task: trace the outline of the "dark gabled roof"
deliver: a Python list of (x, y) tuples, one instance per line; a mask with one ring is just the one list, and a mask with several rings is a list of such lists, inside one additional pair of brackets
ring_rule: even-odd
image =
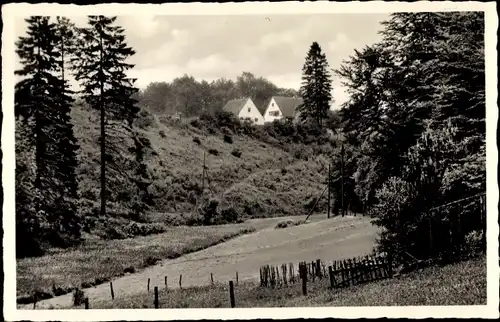
[(279, 107), (284, 117), (294, 117), (297, 107), (303, 103), (303, 102), (302, 98), (289, 97), (277, 96), (273, 96), (274, 99), (276, 103)]
[(240, 112), (241, 110), (244, 106), (248, 99), (249, 98), (245, 98), (241, 99), (235, 99), (228, 101), (222, 110), (226, 112), (229, 112), (237, 116)]
[(269, 105), (270, 99), (266, 101), (260, 106), (256, 106), (261, 115), (265, 116), (264, 115), (267, 107)]

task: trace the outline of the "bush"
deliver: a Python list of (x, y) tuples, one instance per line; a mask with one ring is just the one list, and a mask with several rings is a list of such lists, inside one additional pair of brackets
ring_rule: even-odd
[(240, 158), (242, 154), (242, 153), (239, 149), (235, 149), (230, 153), (234, 156), (238, 158)]
[(144, 265), (147, 266), (151, 266), (156, 265), (159, 261), (160, 263), (161, 259), (157, 257), (153, 256), (148, 256), (144, 261)]
[(70, 288), (65, 288), (58, 286), (57, 287), (54, 283), (52, 287), (52, 292), (54, 296), (60, 296), (68, 293), (72, 291), (71, 290)]
[(233, 143), (233, 140), (231, 136), (226, 134), (224, 136), (224, 142), (231, 144)]
[(140, 128), (145, 129), (155, 124), (155, 119), (153, 115), (145, 109), (141, 109), (138, 114), (137, 118), (134, 121), (135, 125)]
[(193, 140), (193, 142), (199, 144), (197, 145), (201, 145), (201, 142), (199, 138), (198, 137), (194, 137)]
[(215, 156), (218, 156), (219, 155), (219, 151), (215, 149), (210, 149), (209, 148), (208, 153), (213, 155)]
[(238, 219), (239, 214), (238, 213), (235, 209), (231, 207), (232, 208), (227, 208), (222, 210), (220, 216), (220, 223), (235, 223), (240, 222), (242, 221)]
[(92, 283), (88, 282), (82, 282), (81, 284), (81, 288), (83, 289), (92, 287), (93, 286)]
[(160, 137), (165, 138), (166, 136), (165, 132), (162, 130), (160, 130), (159, 133)]
[(74, 306), (78, 306), (83, 304), (85, 300), (85, 295), (84, 291), (78, 288), (76, 288), (73, 293), (73, 304)]
[(124, 273), (135, 273), (135, 268), (132, 266), (130, 266), (124, 269)]
[(471, 232), (465, 236), (465, 239), (462, 251), (465, 254), (471, 257), (473, 257), (479, 254), (484, 251), (483, 237), (483, 232), (481, 231), (473, 231)]
[(298, 220), (288, 219), (288, 220), (280, 222), (275, 226), (275, 229), (282, 229), (284, 228), (296, 226), (304, 224), (309, 223), (308, 221), (304, 220)]
[(96, 277), (94, 281), (94, 285), (99, 285), (109, 281), (111, 279), (107, 277)]
[(191, 121), (190, 124), (192, 126), (196, 128), (201, 128), (201, 125), (199, 120), (197, 119), (195, 119)]
[(219, 201), (215, 199), (210, 199), (204, 206), (201, 211), (201, 214), (203, 218), (203, 224), (205, 225), (209, 225), (213, 224), (214, 219), (217, 217), (218, 213), (217, 214), (217, 210), (219, 203)]

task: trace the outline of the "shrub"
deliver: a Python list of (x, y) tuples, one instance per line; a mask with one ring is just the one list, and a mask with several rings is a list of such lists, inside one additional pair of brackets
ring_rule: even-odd
[(73, 293), (73, 304), (74, 306), (78, 306), (83, 304), (85, 299), (85, 295), (84, 291), (78, 288), (76, 288)]
[(81, 284), (81, 288), (84, 289), (84, 288), (88, 288), (92, 287), (92, 283), (88, 282), (82, 282)]
[(144, 261), (144, 265), (147, 266), (152, 266), (157, 264), (161, 259), (157, 257), (153, 256), (148, 256)]
[(304, 224), (309, 223), (308, 221), (304, 220), (297, 220), (289, 219), (278, 223), (275, 227), (275, 229), (282, 229), (284, 228), (296, 226)]
[(96, 277), (94, 281), (94, 285), (99, 285), (109, 281), (111, 279), (107, 277)]
[(465, 236), (465, 239), (462, 251), (465, 254), (472, 257), (479, 254), (484, 251), (483, 237), (484, 237), (482, 231), (473, 231), (471, 232)]
[(124, 273), (135, 273), (135, 268), (132, 266), (130, 266), (124, 269)]
[(199, 144), (197, 145), (201, 145), (201, 142), (199, 138), (198, 137), (194, 137), (193, 140), (193, 142)]
[(230, 153), (234, 156), (238, 158), (240, 158), (242, 154), (242, 153), (239, 149), (235, 149)]
[(211, 199), (202, 206), (202, 207), (199, 211), (204, 225), (209, 225), (213, 224), (218, 214), (217, 209), (219, 205), (219, 201), (216, 199)]
[(190, 124), (192, 126), (196, 128), (201, 128), (201, 125), (198, 119), (195, 119), (191, 121)]
[(52, 287), (52, 292), (54, 296), (60, 296), (69, 293), (70, 289), (68, 288), (65, 289), (65, 288), (58, 286), (57, 287), (54, 283)]
[(233, 140), (231, 136), (226, 134), (224, 136), (224, 142), (231, 144), (233, 143)]
[(145, 109), (141, 109), (139, 112), (137, 117), (134, 122), (136, 126), (140, 128), (145, 129), (155, 124), (155, 119), (153, 115)]
[(219, 155), (219, 151), (215, 149), (210, 149), (209, 148), (208, 153), (213, 155), (215, 156), (218, 156)]
[(112, 239), (124, 239), (128, 238), (128, 235), (125, 233), (118, 227), (109, 226), (105, 228), (104, 234), (102, 237), (109, 240)]
[(220, 223), (233, 223), (240, 222), (240, 220), (238, 218), (239, 214), (238, 213), (235, 209), (231, 207), (232, 208), (227, 208), (222, 210), (220, 216)]
[(159, 133), (160, 137), (165, 138), (166, 136), (165, 132), (162, 130), (160, 130)]

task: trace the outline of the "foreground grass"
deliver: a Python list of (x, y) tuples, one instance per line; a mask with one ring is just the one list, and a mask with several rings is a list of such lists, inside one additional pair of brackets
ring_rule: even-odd
[[(255, 227), (251, 224), (244, 223), (230, 225), (190, 227), (181, 226), (177, 227), (168, 227), (165, 233), (130, 239), (105, 241), (100, 239), (88, 240), (81, 246), (72, 250), (46, 255), (41, 257), (21, 259), (17, 261), (17, 293), (19, 302), (29, 303), (35, 291), (43, 294), (37, 296), (46, 298), (67, 293), (74, 287), (80, 287), (84, 288), (103, 283), (114, 277), (124, 275), (126, 270), (130, 272), (155, 264), (157, 260), (175, 258), (184, 254), (204, 249), (243, 234), (255, 231)], [(55, 284), (57, 291), (52, 290)]]
[[(237, 307), (300, 307), (323, 306), (381, 306), (436, 305), (486, 305), (486, 262), (483, 258), (441, 267), (433, 267), (403, 275), (394, 278), (356, 286), (342, 290), (329, 291), (327, 278), (319, 281), (308, 283), (308, 296), (303, 296), (301, 292), (301, 285), (297, 283), (284, 288), (272, 289), (259, 287), (253, 282), (244, 282), (235, 287), (235, 301)], [(228, 286), (220, 284), (215, 285), (173, 290), (160, 290), (159, 295), (159, 302), (160, 308), (225, 308), (230, 306)], [(91, 303), (91, 308), (97, 309), (138, 308), (154, 308), (153, 301), (153, 292), (113, 300)]]

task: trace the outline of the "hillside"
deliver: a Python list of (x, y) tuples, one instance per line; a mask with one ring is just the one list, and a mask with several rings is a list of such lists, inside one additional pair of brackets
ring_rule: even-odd
[[(207, 130), (196, 121), (170, 119), (153, 115), (143, 110), (135, 126), (136, 131), (149, 141), (149, 149), (145, 155), (148, 175), (151, 179), (146, 194), (150, 197), (137, 200), (137, 190), (130, 178), (132, 174), (125, 161), (133, 159), (131, 139), (122, 140), (119, 160), (113, 161), (120, 165), (108, 170), (109, 209), (107, 218), (99, 218), (99, 175), (98, 114), (78, 104), (72, 111), (73, 126), (80, 146), (78, 155), (79, 165), (78, 171), (80, 204), (81, 213), (85, 218), (87, 232), (97, 234), (107, 238), (113, 238), (109, 229), (116, 230), (117, 223), (127, 225), (135, 221), (163, 223), (168, 225), (189, 224), (198, 224), (199, 212), (192, 211), (207, 204), (207, 200), (216, 198), (219, 202), (217, 213), (225, 213), (233, 221), (249, 218), (289, 215), (304, 215), (323, 188), (326, 178), (327, 158), (319, 153), (315, 156), (308, 152), (305, 158), (301, 144), (285, 143), (278, 140), (255, 135), (247, 135), (222, 127)], [(148, 205), (144, 216), (135, 216), (132, 211), (134, 204)], [(205, 191), (202, 196), (204, 152), (206, 160)], [(115, 225), (109, 227), (111, 220)], [(320, 203), (318, 209), (325, 205)]]

